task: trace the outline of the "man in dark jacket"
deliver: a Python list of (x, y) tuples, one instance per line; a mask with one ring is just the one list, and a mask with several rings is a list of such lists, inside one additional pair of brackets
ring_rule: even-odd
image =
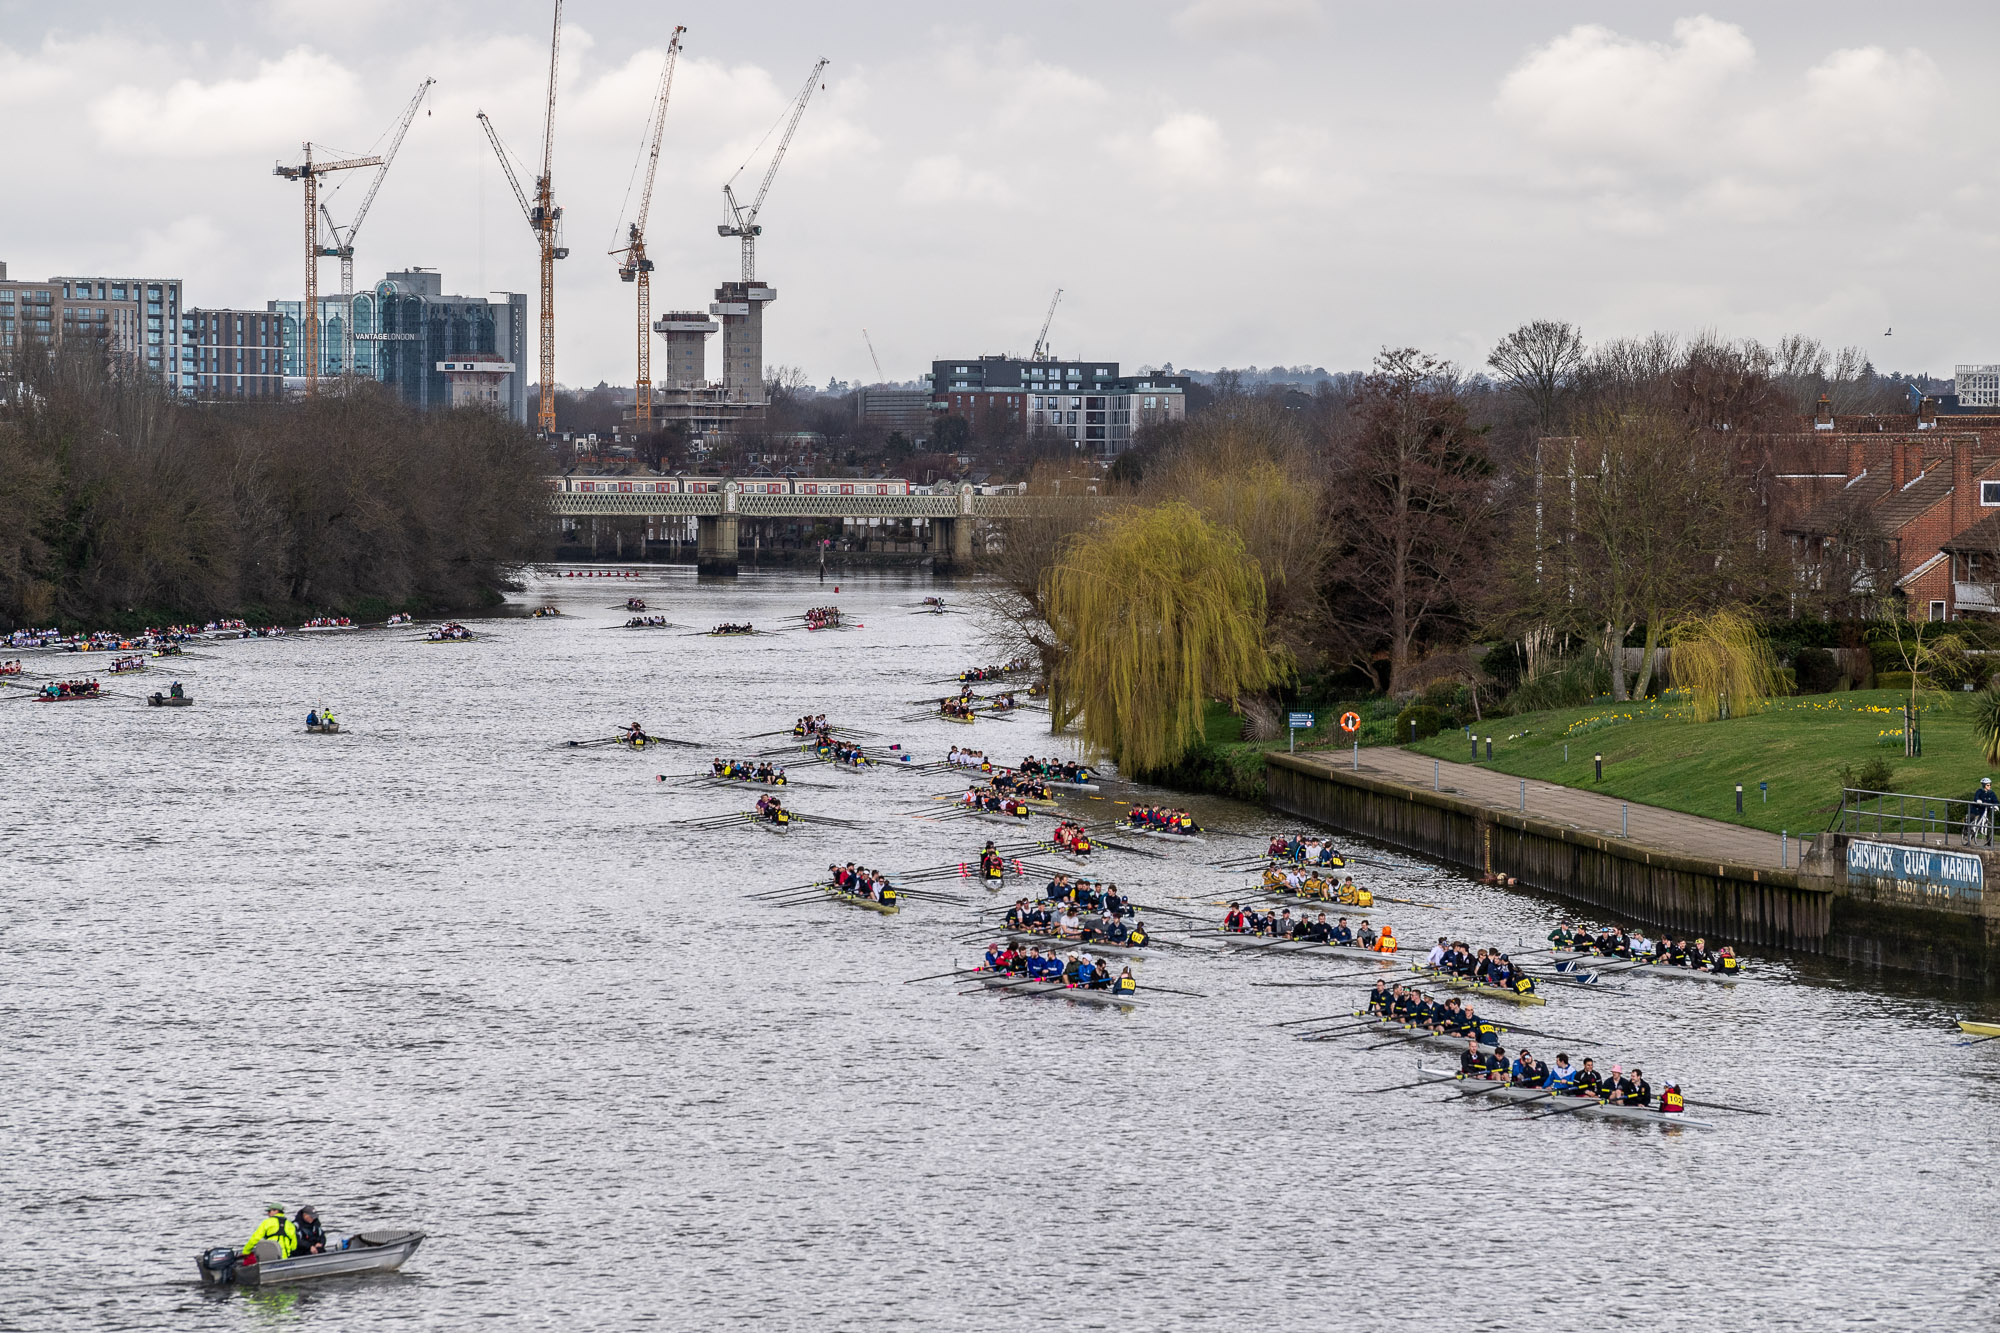
[(300, 1208), (293, 1219), (297, 1239), (294, 1254), (301, 1255), (325, 1253), (326, 1237), (315, 1210), (310, 1204)]

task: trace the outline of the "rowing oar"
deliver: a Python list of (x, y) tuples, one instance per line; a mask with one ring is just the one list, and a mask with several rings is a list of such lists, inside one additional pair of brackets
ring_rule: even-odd
[(1451, 1034), (1442, 1034), (1418, 1031), (1411, 1035), (1368, 1047), (1362, 1049), (1367, 1050), (1372, 1050), (1407, 1044), (1434, 1036), (1447, 1036)]
[(984, 970), (983, 968), (970, 968), (968, 969), (958, 969), (942, 974), (911, 979), (901, 984), (914, 984), (919, 982), (969, 974), (975, 974)]
[(1724, 1104), (1701, 1102), (1684, 1098), (1684, 1105), (1705, 1109), (1713, 1109), (1762, 1116), (1772, 1116), (1773, 1112), (1736, 1107)]
[[(1603, 1106), (1607, 1104), (1602, 1098), (1588, 1097), (1588, 1099), (1579, 1101), (1576, 1105), (1560, 1107), (1553, 1111), (1543, 1112), (1533, 1118), (1546, 1118), (1584, 1109)], [(1579, 1094), (1566, 1094), (1574, 1096)]]
[(1970, 1040), (1961, 1040), (1954, 1043), (1954, 1046), (1961, 1047), (1977, 1044), (1988, 1041), (2000, 1040), (2000, 1033), (1993, 1036), (1976, 1037)]
[(1336, 1013), (1269, 1024), (1266, 1025), (1279, 1028), (1325, 1021), (1330, 1019), (1349, 1018), (1358, 1016), (1354, 1011), (1348, 1011), (1344, 1013)]
[(1428, 1078), (1410, 1083), (1383, 1088), (1363, 1091), (1356, 1095), (1372, 1095), (1402, 1090), (1439, 1083), (1456, 1081), (1456, 1075), (1448, 1078)]
[[(1482, 1079), (1478, 1081), (1484, 1085), (1451, 1095), (1440, 1101), (1448, 1101), (1468, 1098), (1486, 1094), (1509, 1085), (1501, 1080)], [(1460, 1074), (1459, 1079), (1463, 1080), (1465, 1076)]]

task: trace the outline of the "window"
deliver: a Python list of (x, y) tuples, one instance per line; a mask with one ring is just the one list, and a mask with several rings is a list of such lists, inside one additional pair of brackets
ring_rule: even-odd
[(2000, 506), (2000, 481), (1993, 481), (1989, 480), (1980, 482), (1980, 504), (1984, 507)]
[(1945, 613), (1946, 603), (1942, 600), (1932, 600), (1929, 604), (1929, 619), (1933, 622), (1941, 622), (1945, 620)]
[(1157, 406), (1157, 397), (1149, 396), (1144, 399), (1144, 407), (1147, 409), (1155, 409)]

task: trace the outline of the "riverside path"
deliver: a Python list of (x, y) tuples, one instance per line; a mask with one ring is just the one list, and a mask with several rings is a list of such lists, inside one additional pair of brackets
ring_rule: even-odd
[[(1696, 859), (1718, 858), (1746, 866), (1780, 866), (1781, 856), (1796, 868), (1803, 848), (1798, 838), (1792, 838), (1788, 854), (1780, 835), (1657, 807), (1627, 802), (1613, 796), (1529, 779), (1526, 783), (1526, 814), (1595, 835), (1618, 838)], [(1439, 760), (1397, 747), (1371, 747), (1360, 750), (1358, 769), (1351, 751), (1301, 752), (1292, 757), (1337, 772), (1354, 773), (1431, 791), (1435, 769), (1437, 786), (1445, 793), (1486, 806), (1496, 812), (1522, 813), (1521, 778), (1473, 765)]]

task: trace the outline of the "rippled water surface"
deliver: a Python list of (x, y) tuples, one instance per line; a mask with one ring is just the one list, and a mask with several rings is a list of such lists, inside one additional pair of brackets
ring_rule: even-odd
[[(902, 982), (970, 961), (974, 907), (915, 903), (892, 921), (829, 903), (783, 909), (748, 897), (841, 860), (911, 868), (970, 856), (993, 827), (911, 817), (953, 786), (943, 776), (801, 772), (791, 804), (862, 825), (770, 836), (677, 828), (672, 821), (748, 807), (753, 796), (657, 782), (812, 709), (931, 757), (968, 742), (1009, 761), (1053, 748), (1039, 721), (902, 722), (933, 682), (987, 656), (974, 616), (914, 616), (925, 579), (748, 576), (728, 587), (656, 570), (634, 580), (535, 580), (566, 617), (495, 622), (482, 643), (430, 647), (397, 630), (204, 645), (179, 666), (196, 708), (140, 708), (156, 672), (93, 704), (0, 703), (7, 780), (0, 803), (0, 1327), (25, 1329), (744, 1328), (1957, 1328), (1990, 1325), (1998, 1043), (1955, 1047), (1950, 996), (1754, 956), (1761, 982), (1732, 990), (1661, 979), (1556, 1001), (1531, 1020), (1586, 1052), (1680, 1078), (1693, 1098), (1775, 1111), (1680, 1133), (1452, 1101), (1437, 1089), (1370, 1093), (1417, 1077), (1410, 1048), (1294, 1041), (1272, 1022), (1353, 1007), (1359, 990), (1254, 987), (1350, 970), (1314, 960), (1170, 953), (1145, 964), (1145, 981), (1189, 991), (1134, 1015)], [(246, 1235), (267, 1199), (317, 1203), (332, 1230), (413, 1223), (431, 1236), (404, 1273), (292, 1291), (202, 1293), (192, 1255)], [(1376, 891), (1441, 905), (1383, 910), (1410, 942), (1444, 930), (1481, 942), (1540, 938), (1559, 908), (1366, 847)], [(1102, 863), (1143, 901), (1198, 911), (1236, 880), (1204, 864), (1270, 833), (1275, 821), (1242, 804), (1194, 800), (1211, 841)], [(732, 640), (618, 629), (627, 594), (688, 625), (778, 619), (836, 599), (865, 629)], [(633, 718), (711, 750), (570, 750)], [(333, 704), (349, 733), (305, 736), (304, 713)], [(1078, 806), (1101, 817), (1132, 787)]]

